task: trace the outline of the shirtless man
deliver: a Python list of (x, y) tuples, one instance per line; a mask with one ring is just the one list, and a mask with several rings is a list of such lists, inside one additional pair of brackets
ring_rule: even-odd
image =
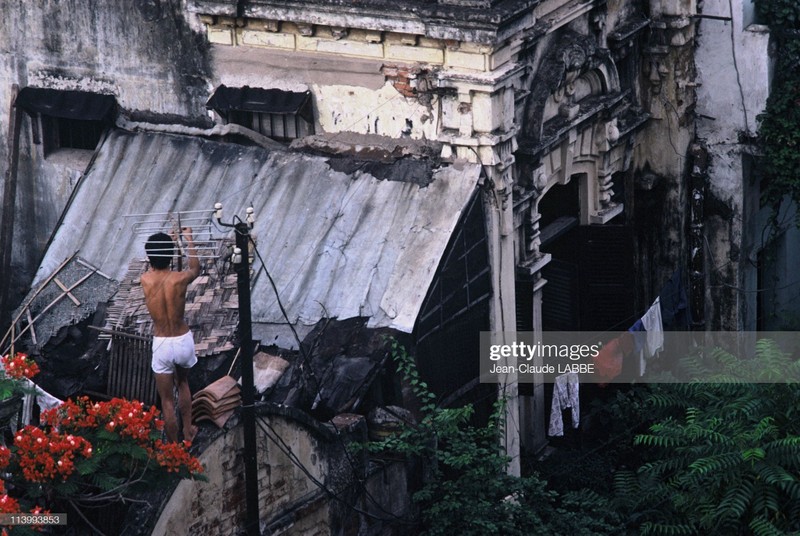
[(167, 438), (172, 442), (178, 441), (178, 428), (173, 397), (173, 383), (178, 389), (178, 407), (181, 417), (184, 440), (192, 441), (197, 429), (191, 422), (191, 394), (188, 383), (188, 370), (197, 362), (192, 334), (184, 319), (186, 290), (188, 286), (200, 273), (200, 265), (194, 246), (191, 228), (183, 228), (182, 233), (188, 247), (188, 268), (182, 271), (172, 271), (170, 264), (175, 252), (175, 245), (171, 237), (164, 233), (157, 233), (149, 237), (145, 247), (152, 268), (141, 276), (141, 283), (144, 293), (146, 305), (153, 321), (154, 328), (152, 367), (161, 404)]

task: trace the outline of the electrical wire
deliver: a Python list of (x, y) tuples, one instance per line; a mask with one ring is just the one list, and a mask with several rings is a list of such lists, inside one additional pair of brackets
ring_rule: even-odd
[[(271, 425), (263, 419), (256, 419), (256, 423), (262, 431), (296, 467), (297, 467), (320, 489), (328, 496), (340, 502), (357, 513), (384, 522), (397, 522), (408, 525), (415, 525), (417, 524), (386, 510), (383, 511), (391, 514), (394, 518), (384, 518), (371, 513), (359, 508), (348, 501), (332, 490), (316, 478)], [(271, 432), (267, 431), (264, 427), (265, 425)], [(379, 503), (376, 504), (383, 509)]]
[[(308, 356), (283, 304), (275, 282), (266, 266), (264, 261), (253, 238), (248, 234), (248, 238), (253, 247), (253, 249), (261, 264), (261, 268), (259, 271), (263, 270), (267, 277), (275, 294), (277, 304), (286, 322), (289, 326), (294, 336), (297, 343), (299, 352), (303, 360), (303, 365), (307, 368), (311, 378), (314, 382), (316, 392), (314, 400), (321, 400), (321, 385), (319, 380), (313, 370)], [(366, 497), (385, 512), (393, 516), (398, 517), (393, 513), (386, 510), (372, 495), (367, 488), (363, 480), (359, 477), (355, 462), (352, 459), (337, 426), (336, 426), (331, 417), (328, 421), (333, 427), (335, 431), (335, 436), (340, 443), (346, 458), (353, 472), (354, 477), (361, 487)]]
[(736, 75), (736, 79), (739, 91), (744, 119), (745, 123), (744, 128), (745, 132), (749, 134), (749, 121), (745, 99), (743, 86), (742, 86), (740, 70), (738, 64), (736, 50), (735, 27), (735, 22), (733, 5), (732, 0), (728, 0), (731, 19), (731, 44), (733, 64)]

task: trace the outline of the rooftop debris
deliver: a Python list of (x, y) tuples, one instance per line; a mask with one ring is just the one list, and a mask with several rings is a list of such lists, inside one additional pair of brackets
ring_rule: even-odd
[(101, 272), (97, 268), (78, 256), (76, 252), (55, 269), (43, 282), (29, 292), (22, 304), (13, 314), (13, 324), (0, 343), (4, 354), (14, 344), (24, 343), (31, 348), (41, 349), (62, 327), (76, 324), (90, 316), (97, 309), (98, 303), (106, 302), (118, 288), (118, 283)]
[(226, 375), (196, 393), (193, 398), (192, 405), (193, 421), (209, 420), (221, 428), (241, 404), (240, 386), (232, 376)]
[(402, 337), (402, 333), (393, 330), (367, 328), (367, 318), (353, 318), (344, 320), (331, 319), (319, 322), (302, 343), (302, 351), (293, 356), (289, 365), (274, 386), (266, 391), (263, 396), (266, 401), (299, 408), (325, 421), (337, 414), (348, 412), (357, 413), (367, 408), (370, 389), (388, 360), (387, 335)]

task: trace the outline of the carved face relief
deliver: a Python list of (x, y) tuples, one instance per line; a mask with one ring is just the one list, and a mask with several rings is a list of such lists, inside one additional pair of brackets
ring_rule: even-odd
[(579, 46), (575, 45), (571, 45), (565, 49), (562, 56), (565, 68), (564, 82), (561, 88), (566, 95), (570, 96), (574, 94), (575, 90), (574, 82), (580, 76), (582, 68), (585, 64), (587, 59), (585, 51)]

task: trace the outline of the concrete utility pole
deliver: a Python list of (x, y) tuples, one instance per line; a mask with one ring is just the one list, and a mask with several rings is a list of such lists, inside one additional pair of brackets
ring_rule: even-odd
[(246, 505), (246, 535), (251, 536), (260, 536), (258, 494), (257, 452), (254, 395), (253, 354), (249, 252), (250, 230), (252, 226), (252, 208), (248, 208), (247, 222), (240, 221), (234, 224), (226, 224), (221, 222), (222, 205), (218, 202), (215, 206), (215, 217), (221, 225), (234, 228), (236, 244), (232, 261), (236, 265), (237, 281), (241, 362), (242, 370), (242, 415), (244, 439), (245, 487)]

